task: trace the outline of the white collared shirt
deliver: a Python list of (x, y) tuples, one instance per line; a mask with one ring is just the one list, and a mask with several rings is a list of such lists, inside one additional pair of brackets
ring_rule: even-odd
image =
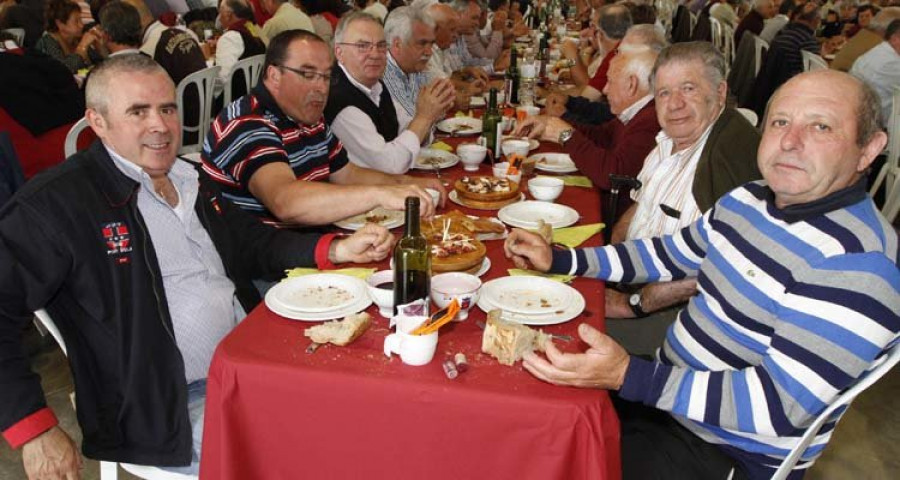
[(624, 124), (627, 125), (641, 109), (653, 100), (654, 96), (652, 94), (648, 94), (643, 97), (617, 115), (618, 119)]
[[(632, 191), (631, 196), (636, 203), (636, 209), (625, 239), (651, 238), (674, 233), (695, 221), (702, 214), (692, 194), (692, 188), (698, 162), (702, 151), (707, 141), (714, 122), (707, 127), (696, 143), (682, 150), (673, 153), (674, 141), (662, 130), (656, 135), (657, 145), (648, 155), (638, 178), (642, 184), (642, 188)], [(666, 205), (669, 209), (680, 212), (676, 219), (664, 212), (660, 205)]]
[[(409, 130), (402, 130), (395, 139), (389, 142), (380, 134), (371, 118), (359, 108), (350, 106), (345, 108), (339, 112), (330, 126), (335, 135), (339, 138), (347, 152), (349, 160), (355, 164), (388, 173), (401, 174), (408, 171), (419, 152), (420, 146), (418, 135)], [(378, 81), (371, 89), (356, 81), (339, 62), (338, 66), (343, 70), (351, 84), (365, 94), (376, 106), (380, 106), (383, 85)]]

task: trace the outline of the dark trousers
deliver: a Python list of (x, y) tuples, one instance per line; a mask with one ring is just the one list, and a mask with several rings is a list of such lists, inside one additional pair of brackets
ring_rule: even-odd
[(644, 405), (619, 399), (616, 395), (612, 394), (612, 399), (621, 423), (621, 451), (623, 480), (706, 480), (726, 480), (731, 470), (735, 467), (734, 480), (745, 480), (749, 478), (736, 461), (724, 453), (720, 448), (701, 439), (674, 420), (670, 414)]

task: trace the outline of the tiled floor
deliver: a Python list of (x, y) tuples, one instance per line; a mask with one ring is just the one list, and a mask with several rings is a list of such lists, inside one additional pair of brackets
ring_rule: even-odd
[[(811, 480), (872, 480), (900, 478), (900, 367), (891, 372), (873, 387), (858, 398), (837, 429), (829, 448), (807, 476)], [(41, 374), (50, 405), (59, 417), (65, 430), (78, 441), (80, 437), (69, 396), (72, 386), (65, 358), (49, 337), (43, 340), (29, 330), (26, 336), (34, 352), (34, 367)], [(14, 480), (25, 479), (19, 452), (11, 450), (5, 442), (0, 442), (0, 480)], [(97, 461), (86, 461), (82, 479), (91, 480), (99, 478)], [(120, 470), (119, 479), (131, 480), (135, 478)]]

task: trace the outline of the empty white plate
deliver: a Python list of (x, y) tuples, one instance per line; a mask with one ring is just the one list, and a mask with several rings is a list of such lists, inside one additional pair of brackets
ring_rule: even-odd
[(563, 153), (544, 153), (532, 155), (530, 158), (535, 160), (535, 169), (553, 173), (570, 173), (578, 171), (577, 167), (569, 154)]
[(538, 221), (542, 220), (554, 228), (566, 227), (577, 223), (580, 217), (577, 211), (568, 206), (552, 203), (537, 201), (522, 201), (506, 206), (499, 210), (498, 215), (499, 219), (510, 226), (528, 229), (538, 228)]

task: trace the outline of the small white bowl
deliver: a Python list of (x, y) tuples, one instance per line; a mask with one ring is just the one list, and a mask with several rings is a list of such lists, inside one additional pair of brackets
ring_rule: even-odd
[(505, 178), (510, 180), (519, 184), (522, 176), (521, 171), (517, 174), (511, 175), (507, 173), (509, 166), (509, 162), (501, 162), (495, 164), (492, 168), (492, 172), (494, 177), (501, 179)]
[[(366, 279), (369, 295), (379, 308), (380, 315), (386, 318), (391, 318), (393, 315), (393, 305), (394, 301), (393, 294), (393, 270), (383, 270), (375, 273), (370, 276)], [(392, 288), (379, 288), (378, 286), (386, 283), (390, 283)]]
[(530, 141), (519, 139), (510, 139), (502, 141), (501, 146), (502, 153), (507, 156), (510, 156), (515, 154), (523, 157), (527, 157), (530, 150)]
[(487, 148), (482, 145), (472, 143), (460, 144), (456, 149), (456, 152), (464, 166), (465, 171), (473, 172), (478, 170), (479, 166), (483, 161), (487, 152)]
[(454, 298), (458, 299), (461, 308), (457, 315), (456, 320), (461, 321), (467, 319), (470, 310), (477, 302), (482, 282), (477, 276), (465, 273), (455, 272), (450, 272), (436, 275), (431, 278), (431, 298), (437, 307), (442, 309), (448, 306)]
[(559, 178), (544, 176), (539, 176), (532, 179), (528, 182), (528, 190), (536, 200), (547, 202), (553, 202), (559, 197), (563, 190), (564, 186), (563, 180)]

